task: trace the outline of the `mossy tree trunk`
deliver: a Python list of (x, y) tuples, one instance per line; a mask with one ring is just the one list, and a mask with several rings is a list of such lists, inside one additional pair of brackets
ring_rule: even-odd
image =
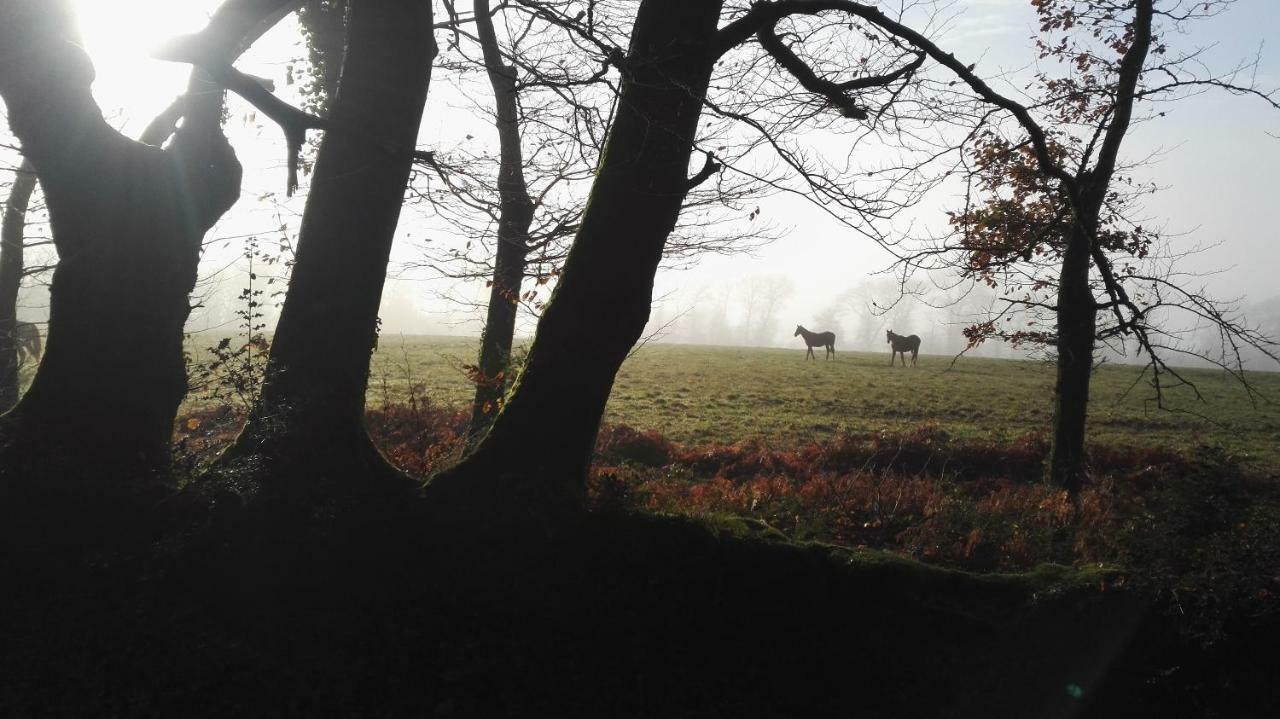
[(296, 261), (271, 350), (263, 390), (246, 427), (224, 460), (234, 463), (248, 456), (262, 461), (275, 479), (361, 479), (367, 475), (391, 473), (391, 469), (373, 446), (362, 422), (370, 360), (377, 336), (377, 317), (390, 251), (409, 175), (435, 51), (430, 3), (354, 0), (349, 11), (347, 48), (330, 119), (331, 128), (320, 145), (300, 232)]
[(59, 259), (52, 278), (47, 348), (30, 390), (1, 423), (0, 469), (9, 474), (73, 478), (79, 476), (113, 477), (149, 475), (167, 466), (174, 414), (187, 388), (182, 342), (203, 234), (238, 198), (241, 168), (221, 131), (221, 92), (208, 92), (192, 102), (183, 124), (165, 150), (120, 136), (104, 119), (90, 92), (94, 69), (74, 35), (71, 13), (64, 2), (17, 0), (0, 7), (0, 92), (8, 108), (10, 125), (37, 172), (43, 189)]
[(648, 321), (654, 278), (666, 239), (674, 227), (689, 185), (688, 167), (703, 100), (717, 55), (712, 47), (722, 3), (679, 0), (644, 0), (639, 7), (624, 68), (624, 80), (606, 146), (580, 227), (553, 296), (542, 317), (525, 366), (508, 401), (477, 448), (455, 468), (433, 479), (427, 489), (428, 496), (445, 505), (455, 502), (538, 513), (557, 513), (578, 508), (585, 493), (586, 476), (597, 431), (616, 373)]
[(475, 0), (474, 15), (488, 77), (494, 94), (495, 118), (500, 148), (500, 162), (497, 186), (500, 205), (493, 274), (477, 369), (477, 386), (468, 436), (474, 439), (480, 437), (496, 415), (504, 396), (520, 295), (528, 251), (528, 233), (533, 220), (534, 204), (529, 194), (523, 168), (523, 157), (517, 105), (518, 99), (516, 68), (504, 63), (492, 20), (489, 0)]
[(17, 172), (4, 206), (3, 222), (0, 228), (0, 412), (6, 412), (17, 403), (19, 395), (19, 374), (20, 364), (16, 331), (17, 323), (16, 315), (17, 301), (24, 269), (25, 228), (29, 203), (37, 184), (34, 166), (25, 160)]

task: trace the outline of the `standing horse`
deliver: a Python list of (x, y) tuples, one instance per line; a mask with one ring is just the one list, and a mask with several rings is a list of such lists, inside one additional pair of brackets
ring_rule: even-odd
[(906, 367), (906, 360), (905, 355), (909, 350), (912, 354), (912, 366), (916, 366), (918, 353), (921, 341), (920, 337), (916, 335), (904, 336), (898, 335), (891, 331), (887, 331), (887, 339), (892, 348), (890, 365), (893, 366), (895, 359), (900, 352), (902, 356), (902, 365)]
[(827, 353), (826, 358), (831, 359), (835, 357), (834, 349), (835, 333), (828, 331), (815, 333), (807, 330), (798, 324), (796, 330), (793, 336), (802, 336), (808, 348), (806, 358), (812, 358), (816, 360), (813, 350), (814, 346), (825, 346)]
[(42, 344), (39, 329), (35, 324), (22, 321), (15, 321), (13, 336), (13, 343), (18, 356), (18, 364), (23, 364), (29, 360), (38, 360), (42, 353)]

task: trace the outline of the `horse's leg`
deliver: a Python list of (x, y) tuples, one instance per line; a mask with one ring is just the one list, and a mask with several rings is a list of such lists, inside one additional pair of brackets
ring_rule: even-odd
[(814, 358), (816, 362), (816, 358), (813, 352), (812, 346), (807, 346), (806, 359)]

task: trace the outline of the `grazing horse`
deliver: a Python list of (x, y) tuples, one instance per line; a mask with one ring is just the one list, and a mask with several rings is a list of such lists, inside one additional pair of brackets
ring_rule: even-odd
[(918, 353), (921, 341), (920, 337), (916, 335), (904, 336), (898, 335), (891, 331), (887, 331), (887, 339), (892, 348), (890, 365), (893, 366), (895, 359), (900, 352), (902, 356), (902, 366), (906, 366), (905, 354), (909, 351), (912, 353), (912, 366), (916, 366)]
[(42, 352), (42, 344), (39, 329), (35, 324), (17, 320), (14, 325), (13, 336), (13, 344), (17, 352), (19, 365), (23, 364), (29, 360), (38, 360)]
[(813, 350), (814, 346), (825, 346), (827, 353), (826, 358), (830, 359), (835, 357), (834, 348), (835, 334), (829, 331), (821, 332), (811, 332), (798, 325), (793, 336), (802, 336), (808, 348), (806, 358), (812, 358), (816, 360)]

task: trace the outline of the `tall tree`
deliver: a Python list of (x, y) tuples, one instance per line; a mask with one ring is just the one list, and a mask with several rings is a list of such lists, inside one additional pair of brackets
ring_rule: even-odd
[(520, 293), (529, 246), (529, 231), (534, 219), (534, 204), (524, 174), (524, 163), (519, 118), (516, 66), (504, 62), (494, 25), (489, 0), (474, 0), (474, 16), (486, 71), (494, 96), (494, 120), (498, 133), (500, 152), (497, 186), (500, 203), (492, 279), (477, 368), (478, 377), (469, 432), (474, 438), (486, 427), (503, 397), (505, 388), (504, 375), (509, 365)]
[(370, 358), (376, 339), (376, 320), (392, 241), (409, 175), (435, 53), (430, 3), (352, 0), (347, 28), (346, 52), (331, 115), (322, 123), (327, 130), (317, 155), (290, 283), (272, 345), (263, 389), (247, 425), (226, 458), (231, 461), (248, 456), (262, 460), (282, 479), (354, 479), (391, 470), (369, 440), (362, 421)]
[[(94, 69), (77, 40), (66, 2), (11, 0), (0, 5), (0, 93), (8, 107), (10, 124), (44, 189), (59, 260), (51, 286), (49, 335), (45, 357), (27, 394), (0, 422), (0, 464), (7, 473), (110, 477), (150, 473), (167, 465), (173, 417), (186, 388), (181, 332), (189, 310), (187, 297), (194, 283), (201, 236), (239, 197), (240, 166), (221, 132), (222, 94), (194, 75), (193, 89), (171, 116), (184, 118), (166, 149), (123, 137), (106, 123), (90, 92)], [(228, 51), (241, 42), (243, 28), (235, 27), (228, 42), (216, 33), (204, 36)]]

